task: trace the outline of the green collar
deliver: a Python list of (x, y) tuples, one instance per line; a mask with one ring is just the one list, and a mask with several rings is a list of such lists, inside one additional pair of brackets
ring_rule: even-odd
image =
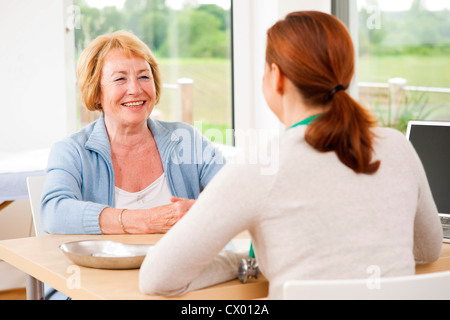
[(316, 115), (315, 115), (303, 120), (298, 123), (294, 125), (287, 129), (291, 129), (297, 127), (301, 125), (309, 125), (312, 121), (322, 115), (320, 114)]

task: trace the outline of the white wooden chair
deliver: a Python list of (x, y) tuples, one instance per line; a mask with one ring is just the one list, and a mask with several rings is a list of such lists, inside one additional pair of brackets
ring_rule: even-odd
[[(49, 235), (43, 229), (41, 224), (40, 213), (40, 202), (41, 198), (46, 177), (44, 176), (31, 176), (27, 178), (27, 184), (29, 196), (30, 203), (32, 212), (33, 222), (36, 236), (42, 236)], [(66, 300), (69, 298), (46, 284), (44, 284), (44, 300)]]
[(287, 281), (284, 285), (283, 299), (288, 300), (450, 300), (450, 271), (409, 276), (388, 278), (352, 280), (335, 280)]
[(44, 184), (46, 177), (44, 176), (31, 176), (27, 178), (27, 185), (32, 214), (35, 233), (37, 237), (38, 236), (47, 235), (47, 233), (43, 231), (41, 224), (40, 213), (40, 202)]

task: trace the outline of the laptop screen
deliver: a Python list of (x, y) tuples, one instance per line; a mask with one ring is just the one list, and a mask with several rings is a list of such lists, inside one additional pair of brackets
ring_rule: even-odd
[(411, 142), (423, 164), (434, 199), (439, 213), (442, 214), (450, 214), (450, 122), (418, 121), (410, 121), (408, 125), (406, 136)]

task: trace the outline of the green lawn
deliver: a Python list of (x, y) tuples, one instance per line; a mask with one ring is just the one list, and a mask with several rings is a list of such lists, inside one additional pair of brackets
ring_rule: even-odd
[(359, 58), (359, 82), (373, 82), (386, 83), (391, 78), (401, 77), (407, 79), (408, 85), (415, 86), (437, 87), (450, 88), (450, 56), (377, 56), (364, 56)]
[[(398, 77), (405, 78), (408, 86), (416, 86), (446, 88), (450, 88), (450, 57), (444, 56), (365, 56), (359, 59), (359, 82), (368, 82), (387, 83), (389, 79)], [(425, 114), (427, 110), (435, 110), (424, 118), (431, 120), (450, 120), (450, 94), (440, 93), (426, 93), (423, 99), (419, 104), (426, 100)], [(378, 101), (374, 101), (367, 107), (373, 107)], [(411, 115), (411, 118), (406, 117), (403, 122), (415, 117)]]
[[(213, 124), (222, 127), (231, 127), (232, 98), (231, 79), (231, 61), (223, 59), (163, 59), (159, 60), (163, 83), (176, 84), (178, 79), (183, 78), (190, 78), (194, 81), (193, 85), (194, 89), (193, 98), (193, 111), (195, 121), (202, 121), (207, 124)], [(175, 89), (164, 89), (162, 94), (161, 101), (158, 107), (161, 109), (170, 121), (177, 120), (179, 113), (180, 98)]]
[[(202, 121), (203, 132), (209, 128), (215, 128), (225, 132), (231, 125), (231, 110), (232, 106), (231, 85), (231, 61), (223, 59), (159, 59), (163, 82), (169, 84), (175, 84), (179, 78), (191, 78), (194, 82), (193, 110), (195, 121)], [(407, 79), (409, 86), (416, 86), (450, 88), (450, 57), (444, 56), (431, 57), (425, 56), (364, 56), (359, 59), (359, 82), (369, 82), (386, 83), (390, 78), (401, 77)], [(179, 121), (180, 111), (180, 95), (175, 89), (164, 89), (158, 108), (162, 110), (167, 120), (172, 121)], [(443, 120), (450, 120), (450, 94), (429, 94), (428, 101), (428, 107), (444, 106), (434, 113), (432, 117)]]

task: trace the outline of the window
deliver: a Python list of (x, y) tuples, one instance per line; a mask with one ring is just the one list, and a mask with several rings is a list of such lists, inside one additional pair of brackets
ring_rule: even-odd
[[(148, 45), (155, 55), (160, 64), (163, 86), (160, 102), (152, 113), (152, 117), (170, 121), (183, 121), (192, 124), (204, 133), (209, 129), (220, 130), (222, 137), (227, 137), (226, 132), (232, 129), (232, 78), (231, 47), (231, 0), (119, 0), (115, 1), (103, 0), (74, 0), (74, 6), (80, 10), (79, 26), (75, 28), (76, 58), (91, 40), (99, 35), (118, 30), (131, 31)], [(78, 100), (79, 125), (83, 126), (98, 117), (84, 108)], [(230, 139), (224, 139), (221, 143), (233, 144)]]
[(358, 63), (359, 99), (364, 105), (375, 111), (382, 125), (396, 128), (404, 132), (409, 120), (450, 120), (450, 39), (450, 2), (440, 0), (408, 0), (402, 1), (378, 0), (357, 0), (359, 23), (359, 59)]

